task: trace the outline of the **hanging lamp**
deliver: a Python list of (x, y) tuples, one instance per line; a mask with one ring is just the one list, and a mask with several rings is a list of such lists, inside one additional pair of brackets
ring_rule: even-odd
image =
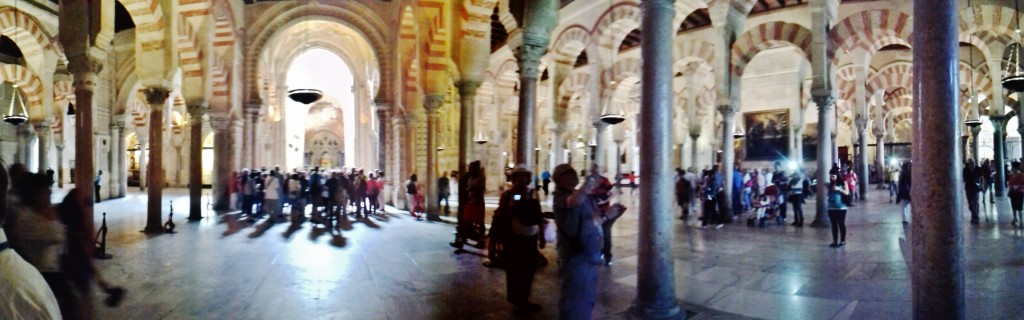
[(18, 90), (18, 86), (14, 85), (9, 82), (4, 82), (4, 88), (7, 92), (7, 96), (10, 96), (7, 113), (4, 117), (3, 121), (16, 126), (26, 123), (28, 120), (27, 111), (23, 100)]
[[(982, 123), (980, 119), (979, 112), (974, 104), (977, 98), (974, 85), (975, 80), (974, 73), (974, 69), (973, 54), (974, 48), (972, 45), (969, 49), (969, 59), (968, 63), (969, 67), (969, 98), (967, 102), (969, 105), (970, 111), (964, 123), (967, 127), (972, 128), (979, 127)], [(967, 1), (968, 10), (972, 8), (970, 0)]]
[(734, 139), (739, 139), (744, 137), (745, 135), (745, 131), (742, 129), (738, 128), (734, 131), (733, 135)]
[[(297, 102), (307, 105), (320, 100), (323, 96), (323, 92), (319, 89), (307, 88), (297, 89), (289, 90), (288, 93), (289, 98)], [(308, 48), (308, 26), (304, 26), (302, 31), (304, 39), (303, 46)]]
[(1020, 67), (1021, 59), (1021, 46), (1019, 43), (1021, 40), (1020, 18), (1019, 17), (1019, 2), (1015, 0), (1015, 14), (1016, 28), (1014, 37), (1016, 41), (1009, 46), (1009, 57), (1007, 57), (1008, 64), (1004, 73), (1001, 83), (1003, 87), (1009, 90), (1019, 92), (1024, 91), (1024, 69)]
[(66, 115), (70, 116), (74, 116), (76, 114), (76, 110), (73, 104), (71, 103), (69, 103), (67, 109)]
[(488, 143), (489, 141), (488, 137), (481, 131), (478, 131), (473, 140), (475, 144), (482, 145)]
[[(611, 125), (615, 125), (621, 123), (625, 120), (625, 115), (621, 112), (621, 108), (618, 113), (613, 111), (611, 106), (613, 102), (610, 102), (605, 113), (602, 114), (599, 118), (599, 120), (607, 124)], [(609, 86), (615, 86), (616, 82), (612, 81)]]

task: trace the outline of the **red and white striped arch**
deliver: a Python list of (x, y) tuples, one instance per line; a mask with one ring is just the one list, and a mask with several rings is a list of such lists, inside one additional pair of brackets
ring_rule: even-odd
[(572, 25), (562, 30), (551, 47), (554, 54), (554, 58), (557, 63), (569, 64), (573, 64), (582, 51), (586, 50), (587, 46), (591, 43), (591, 32), (581, 25)]
[(160, 51), (164, 49), (164, 19), (165, 12), (158, 0), (121, 0), (122, 4), (130, 14), (136, 26), (135, 34), (138, 45), (142, 52)]
[(881, 9), (883, 10), (865, 10), (847, 17), (838, 23), (829, 33), (828, 56), (833, 63), (837, 62), (839, 53), (848, 53), (856, 49), (864, 49), (869, 57), (883, 47), (893, 44), (901, 44), (911, 48), (912, 17), (900, 11)]
[(618, 46), (622, 41), (632, 30), (640, 27), (642, 14), (640, 7), (638, 2), (627, 1), (615, 4), (603, 13), (591, 30), (598, 50), (603, 52), (596, 57), (591, 56), (589, 60), (594, 61), (600, 59), (613, 59), (618, 50)]
[(714, 65), (714, 46), (705, 41), (697, 40), (689, 40), (687, 41), (677, 41), (673, 52), (674, 56), (675, 64), (674, 72), (681, 72), (680, 68), (695, 60), (701, 61), (709, 66)]
[(808, 29), (796, 24), (776, 21), (762, 24), (742, 34), (733, 45), (731, 54), (732, 68), (731, 72), (736, 79), (742, 76), (745, 68), (756, 55), (763, 50), (781, 45), (791, 45), (801, 49), (807, 59), (810, 60), (810, 48), (812, 40), (812, 34)]
[(18, 86), (28, 103), (28, 109), (42, 110), (42, 100), (43, 86), (37, 75), (27, 68), (16, 64), (3, 64), (0, 68), (0, 81), (5, 82), (11, 82)]
[(187, 16), (181, 14), (176, 35), (179, 49), (179, 58), (184, 78), (199, 78), (203, 77), (202, 61), (203, 53), (200, 48), (200, 39), (194, 27), (187, 20)]
[(12, 7), (4, 7), (0, 9), (0, 34), (8, 37), (14, 41), (22, 52), (30, 67), (34, 70), (40, 70), (45, 67), (45, 57), (43, 53), (47, 48), (51, 48), (53, 43), (50, 36), (48, 36), (35, 18), (22, 12), (17, 11)]
[(560, 84), (557, 92), (559, 93), (557, 105), (558, 109), (561, 110), (567, 109), (572, 96), (582, 91), (586, 91), (589, 79), (591, 75), (587, 72), (583, 70), (575, 71)]
[(880, 69), (874, 77), (869, 78), (866, 87), (868, 95), (875, 95), (880, 89), (889, 92), (898, 88), (912, 88), (913, 64), (909, 62), (895, 62), (887, 65)]
[(55, 81), (53, 90), (54, 102), (53, 114), (52, 114), (54, 123), (51, 126), (55, 134), (59, 134), (63, 132), (64, 124), (63, 119), (67, 104), (75, 100), (73, 84), (71, 80), (67, 79), (68, 80)]

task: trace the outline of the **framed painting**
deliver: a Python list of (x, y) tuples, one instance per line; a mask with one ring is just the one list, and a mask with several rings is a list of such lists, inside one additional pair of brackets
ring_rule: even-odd
[(788, 157), (789, 129), (788, 109), (781, 109), (767, 111), (744, 113), (743, 117), (746, 130), (745, 140), (744, 142), (746, 154), (745, 160), (759, 160), (772, 161)]

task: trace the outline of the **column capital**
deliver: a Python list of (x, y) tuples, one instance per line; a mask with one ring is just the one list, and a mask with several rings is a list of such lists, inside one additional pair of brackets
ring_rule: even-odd
[(231, 128), (232, 124), (231, 118), (229, 114), (222, 112), (209, 112), (210, 122), (211, 126), (216, 132), (223, 133), (227, 132)]
[(815, 95), (811, 98), (817, 105), (820, 109), (825, 108), (823, 109), (828, 109), (833, 107), (835, 101), (835, 97), (831, 95)]
[(187, 112), (193, 117), (202, 117), (208, 111), (208, 107), (206, 102), (191, 102), (187, 107)]
[(424, 99), (424, 106), (428, 113), (429, 114), (433, 113), (437, 113), (440, 108), (444, 102), (444, 94), (427, 94)]
[(90, 73), (94, 74), (100, 72), (103, 67), (102, 61), (86, 55), (78, 55), (80, 56), (69, 57), (68, 61), (67, 70), (76, 75)]
[(857, 130), (857, 131), (861, 132), (865, 132), (869, 121), (867, 117), (866, 117), (859, 116), (854, 119), (854, 123)]
[(716, 110), (724, 116), (733, 116), (737, 112), (739, 108), (733, 103), (729, 102), (730, 103), (721, 103), (716, 106)]
[(883, 128), (876, 127), (872, 129), (872, 132), (874, 136), (880, 138), (884, 138), (886, 134), (886, 132), (884, 128)]
[(482, 81), (470, 79), (464, 79), (459, 81), (457, 85), (459, 89), (459, 93), (461, 97), (470, 97), (475, 96), (477, 89), (482, 85)]
[[(542, 45), (526, 43), (514, 49), (514, 54), (517, 60), (519, 67), (519, 71), (520, 77), (534, 79), (538, 78), (540, 61), (547, 50), (547, 45), (540, 46)], [(526, 40), (524, 37), (524, 43)]]
[(151, 86), (144, 89), (143, 93), (146, 97), (147, 103), (153, 106), (159, 106), (153, 108), (162, 108), (170, 94), (170, 90), (165, 87), (155, 86)]

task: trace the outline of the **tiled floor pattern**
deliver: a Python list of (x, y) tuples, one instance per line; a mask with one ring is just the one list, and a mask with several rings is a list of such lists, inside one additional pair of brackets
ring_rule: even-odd
[[(97, 206), (96, 213), (107, 212), (110, 227), (109, 250), (115, 259), (98, 262), (106, 277), (130, 290), (124, 305), (118, 309), (98, 308), (99, 319), (504, 319), (513, 317), (504, 296), (504, 272), (480, 266), (484, 258), (473, 254), (455, 254), (447, 244), (452, 238), (453, 224), (418, 221), (397, 211), (368, 221), (351, 221), (335, 234), (306, 224), (300, 230), (289, 230), (287, 223), (246, 225), (215, 215), (194, 224), (186, 221), (188, 201), (184, 190), (165, 191), (166, 208), (172, 200), (179, 233), (151, 236), (137, 232), (145, 225), (145, 193), (134, 193), (123, 199), (105, 201)], [(898, 205), (887, 203), (887, 194), (872, 189), (868, 201), (850, 209), (847, 247), (831, 249), (828, 229), (771, 225), (766, 228), (751, 228), (739, 223), (716, 229), (698, 229), (694, 218), (677, 223), (674, 246), (677, 296), (693, 319), (765, 318), (770, 319), (910, 319), (911, 292), (907, 262), (909, 256), (908, 231), (901, 222)], [(979, 226), (964, 226), (968, 312), (971, 318), (1022, 318), (1024, 307), (1019, 302), (1024, 296), (1024, 231), (1009, 227), (1009, 213), (993, 214)], [(630, 211), (614, 227), (614, 265), (601, 270), (597, 318), (622, 318), (635, 295), (637, 211)], [(532, 298), (544, 307), (537, 319), (551, 319), (557, 315), (558, 279), (553, 265), (538, 270)], [(806, 205), (807, 223), (813, 219), (813, 202)], [(553, 245), (542, 251), (554, 263)]]

